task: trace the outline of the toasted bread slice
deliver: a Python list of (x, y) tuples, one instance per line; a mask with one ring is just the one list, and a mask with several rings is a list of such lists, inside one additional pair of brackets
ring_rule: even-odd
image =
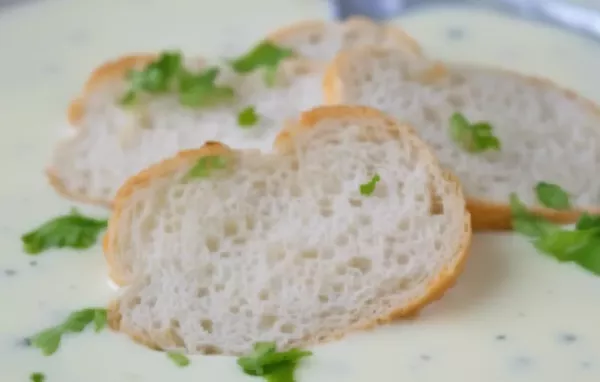
[[(82, 93), (70, 106), (68, 116), (75, 133), (58, 143), (47, 171), (53, 186), (64, 195), (81, 201), (109, 206), (119, 186), (129, 177), (151, 164), (185, 149), (200, 147), (208, 140), (220, 140), (227, 144), (242, 148), (249, 147), (269, 150), (282, 122), (303, 110), (321, 103), (322, 95), (320, 87), (321, 71), (309, 60), (298, 58), (286, 60), (279, 67), (275, 87), (265, 84), (263, 72), (258, 71), (245, 75), (237, 75), (228, 67), (222, 66), (218, 79), (219, 84), (233, 88), (236, 95), (234, 100), (212, 107), (197, 109), (181, 106), (175, 93), (152, 97), (143, 105), (138, 107), (123, 107), (117, 101), (127, 90), (124, 74), (130, 69), (140, 69), (155, 58), (151, 54), (125, 57), (103, 65), (94, 72), (86, 84)], [(254, 107), (259, 119), (255, 126), (243, 127), (238, 124), (238, 114), (248, 106)], [(204, 59), (191, 59), (186, 62), (187, 69), (201, 70), (206, 64)]]
[[(471, 240), (470, 220), (460, 186), (451, 174), (442, 170), (432, 153), (407, 125), (400, 125), (377, 110), (361, 107), (321, 107), (304, 113), (277, 138), (277, 154), (233, 150), (219, 143), (210, 143), (197, 150), (186, 151), (153, 166), (128, 180), (118, 193), (105, 241), (105, 253), (113, 281), (128, 286), (110, 309), (110, 325), (150, 347), (194, 353), (243, 354), (257, 341), (275, 341), (280, 348), (309, 345), (339, 337), (352, 330), (367, 328), (412, 314), (443, 294), (460, 274)], [(191, 168), (218, 157), (225, 164), (200, 178), (189, 178)]]
[[(573, 223), (583, 211), (600, 212), (600, 183), (596, 179), (600, 169), (600, 112), (596, 105), (570, 91), (561, 89), (547, 80), (528, 77), (502, 70), (455, 64), (446, 64), (399, 50), (377, 47), (363, 47), (342, 52), (331, 64), (325, 76), (324, 87), (326, 102), (332, 104), (357, 104), (375, 107), (414, 126), (419, 136), (431, 145), (443, 166), (455, 172), (463, 185), (473, 220), (473, 230), (502, 230), (511, 228), (509, 195), (514, 192), (536, 213), (558, 223)], [(450, 116), (457, 111), (473, 122), (482, 121), (490, 123), (501, 144), (501, 150), (474, 154), (463, 150), (450, 136)], [(537, 201), (534, 188), (539, 181), (557, 184), (570, 194), (573, 208), (568, 210), (555, 210), (544, 207)]]
[(267, 38), (278, 45), (288, 47), (304, 57), (317, 61), (327, 62), (334, 58), (337, 53), (346, 49), (372, 45), (388, 46), (407, 51), (417, 55), (421, 54), (421, 49), (418, 43), (404, 31), (396, 26), (383, 23), (377, 23), (368, 18), (356, 16), (341, 22), (323, 21), (315, 20), (299, 22), (280, 29), (270, 34)]
[[(233, 77), (230, 70), (219, 77), (222, 83), (232, 86), (239, 95), (236, 101), (221, 107), (195, 110), (180, 106), (174, 94), (157, 97), (149, 102), (142, 110), (124, 108), (116, 102), (126, 90), (125, 74), (132, 69), (140, 70), (158, 57), (154, 54), (134, 54), (105, 63), (92, 73), (81, 94), (71, 104), (68, 111), (68, 119), (74, 134), (58, 143), (46, 172), (54, 188), (63, 195), (79, 201), (110, 206), (116, 191), (125, 179), (151, 164), (170, 156), (181, 150), (200, 147), (206, 141), (217, 140), (236, 147), (270, 148), (277, 130), (286, 119), (295, 117), (299, 111), (322, 104), (321, 76), (325, 63), (339, 50), (354, 46), (379, 43), (414, 52), (419, 52), (419, 46), (399, 28), (376, 24), (366, 19), (356, 18), (343, 23), (327, 22), (302, 22), (277, 31), (268, 37), (269, 41), (293, 49), (297, 58), (286, 60), (280, 69), (281, 74), (274, 88), (266, 87), (261, 74), (246, 75), (242, 81)], [(251, 128), (239, 128), (236, 118), (241, 109), (249, 105), (254, 106), (260, 116), (260, 124)], [(189, 69), (199, 69), (208, 64), (205, 59), (195, 58), (186, 63)]]

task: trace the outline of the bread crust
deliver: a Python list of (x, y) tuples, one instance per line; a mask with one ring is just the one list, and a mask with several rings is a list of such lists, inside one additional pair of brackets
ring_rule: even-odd
[[(70, 102), (67, 111), (67, 119), (71, 128), (78, 129), (82, 128), (80, 123), (85, 111), (85, 102), (87, 97), (97, 89), (107, 83), (121, 78), (131, 69), (139, 68), (151, 62), (156, 58), (156, 54), (144, 53), (139, 53), (125, 56), (105, 62), (93, 71), (84, 85), (80, 95)], [(64, 181), (60, 178), (56, 170), (50, 166), (46, 168), (45, 173), (50, 184), (58, 194), (68, 199), (78, 202), (110, 208), (112, 204), (111, 202), (103, 199), (90, 197), (80, 192), (68, 190)]]
[[(217, 142), (209, 142), (200, 149), (184, 151), (172, 157), (152, 166), (129, 179), (119, 190), (115, 199), (113, 213), (109, 220), (108, 228), (104, 241), (104, 250), (111, 279), (120, 286), (126, 285), (129, 280), (115, 268), (118, 262), (114, 244), (118, 236), (118, 221), (132, 194), (148, 185), (153, 179), (164, 176), (204, 156), (231, 153), (231, 148)], [(317, 341), (311, 338), (305, 338), (291, 345), (304, 347), (334, 340), (342, 337), (351, 332), (370, 329), (403, 318), (411, 318), (428, 304), (442, 297), (447, 290), (452, 287), (461, 273), (468, 257), (472, 238), (471, 221), (468, 210), (464, 209), (464, 228), (453, 257), (453, 262), (445, 267), (426, 287), (424, 293), (403, 306), (395, 308), (368, 323), (340, 329), (340, 331), (322, 340)], [(405, 124), (400, 125), (393, 119), (373, 108), (358, 106), (341, 106), (321, 106), (301, 114), (297, 123), (291, 123), (282, 130), (276, 139), (274, 145), (277, 152), (285, 155), (293, 149), (293, 139), (298, 134), (313, 128), (322, 120), (331, 118), (340, 119), (381, 119), (389, 130), (401, 135), (417, 137), (413, 129)], [(121, 327), (121, 316), (118, 302), (114, 301), (108, 308), (109, 325), (114, 330), (124, 332), (137, 342), (154, 349), (161, 348), (152, 338), (159, 336), (176, 346), (176, 335), (168, 331), (160, 334), (129, 330)], [(456, 177), (451, 172), (442, 169), (433, 153), (425, 143), (418, 139), (415, 142), (418, 150), (426, 152), (429, 161), (442, 171), (443, 176), (454, 188), (454, 194), (464, 199), (461, 186)]]
[[(358, 32), (363, 29), (372, 28), (381, 28), (385, 36), (389, 37), (399, 45), (397, 46), (407, 48), (410, 52), (421, 55), (421, 48), (417, 41), (403, 30), (388, 24), (378, 24), (369, 18), (361, 16), (353, 16), (340, 23), (342, 27), (348, 30)], [(267, 39), (275, 43), (283, 41), (296, 34), (321, 33), (325, 31), (327, 27), (332, 22), (317, 20), (307, 20), (297, 22), (279, 29), (267, 35)]]
[[(478, 232), (493, 231), (505, 231), (512, 230), (512, 217), (510, 203), (502, 203), (466, 196), (467, 208), (471, 214), (473, 230)], [(339, 104), (343, 102), (344, 87), (340, 72), (354, 56), (375, 55), (384, 55), (392, 49), (373, 46), (366, 46), (339, 53), (327, 67), (323, 79), (323, 91), (325, 104)], [(571, 90), (560, 87), (548, 79), (524, 75), (503, 69), (491, 68), (485, 68), (489, 71), (515, 76), (534, 85), (551, 86), (563, 93), (566, 97), (581, 103), (587, 107), (600, 118), (600, 107), (590, 100), (583, 97)], [(551, 222), (558, 224), (574, 224), (583, 213), (600, 214), (600, 207), (578, 208), (570, 210), (556, 210), (540, 207), (527, 207), (531, 212), (546, 219)], [(448, 75), (449, 67), (438, 61), (432, 61), (431, 70), (427, 71), (427, 80), (441, 79)]]
[[(71, 101), (67, 110), (67, 119), (71, 127), (77, 129), (81, 128), (81, 121), (85, 113), (85, 103), (88, 96), (106, 83), (122, 78), (130, 69), (141, 68), (156, 59), (157, 53), (134, 53), (108, 61), (92, 71), (79, 96)], [(410, 51), (420, 54), (421, 49), (418, 43), (401, 29), (387, 25), (379, 26), (369, 19), (361, 17), (352, 17), (342, 23), (344, 27), (357, 30), (376, 27), (382, 28), (385, 34), (392, 37), (401, 46), (407, 47)], [(112, 208), (112, 201), (90, 197), (80, 192), (69, 190), (64, 181), (52, 167), (48, 167), (45, 171), (50, 184), (59, 195), (71, 200), (108, 208)], [(315, 20), (297, 22), (270, 33), (266, 38), (276, 43), (282, 39), (285, 39), (292, 35), (324, 30), (329, 22)], [(299, 65), (297, 70), (311, 70), (317, 64), (305, 62), (304, 67)]]

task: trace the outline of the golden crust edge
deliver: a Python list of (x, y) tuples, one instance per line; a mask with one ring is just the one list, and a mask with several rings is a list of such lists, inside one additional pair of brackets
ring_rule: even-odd
[[(344, 21), (338, 23), (341, 27), (350, 28), (376, 27), (382, 29), (387, 36), (391, 36), (399, 45), (406, 48), (413, 53), (420, 55), (422, 51), (421, 47), (416, 40), (402, 29), (396, 26), (385, 23), (378, 23), (367, 17), (361, 16), (351, 16)], [(323, 30), (332, 21), (314, 20), (302, 20), (280, 28), (268, 34), (266, 39), (275, 43), (288, 38), (292, 35), (305, 33), (316, 30)]]
[[(471, 214), (473, 231), (479, 232), (492, 231), (507, 231), (512, 230), (512, 217), (509, 203), (502, 203), (466, 196), (467, 208)], [(387, 54), (395, 49), (375, 46), (364, 46), (338, 53), (326, 68), (323, 78), (323, 87), (324, 103), (331, 105), (343, 103), (343, 82), (340, 75), (340, 71), (354, 55), (362, 56), (369, 54)], [(483, 69), (516, 76), (537, 86), (541, 85), (550, 86), (561, 92), (568, 98), (582, 103), (600, 118), (600, 106), (588, 99), (579, 95), (575, 91), (561, 87), (548, 79), (525, 75), (504, 69), (484, 67)], [(539, 207), (527, 207), (531, 212), (554, 223), (561, 224), (574, 224), (583, 213), (600, 214), (600, 205), (599, 207), (579, 208), (566, 211)], [(448, 67), (438, 60), (431, 60), (431, 69), (429, 73), (435, 78), (446, 75)]]
[[(449, 264), (431, 280), (424, 293), (408, 302), (405, 306), (391, 310), (383, 316), (374, 318), (371, 322), (346, 328), (322, 340), (300, 340), (300, 346), (311, 346), (332, 341), (343, 337), (353, 332), (367, 330), (404, 318), (411, 318), (428, 305), (441, 298), (453, 286), (463, 270), (470, 251), (472, 237), (471, 220), (468, 212), (465, 208), (463, 217), (464, 228), (456, 249), (453, 263)], [(289, 123), (280, 133), (276, 139), (275, 146), (280, 153), (284, 154), (290, 151), (290, 140), (300, 131), (313, 128), (320, 120), (327, 118), (381, 118), (388, 127), (411, 136), (417, 137), (410, 126), (399, 123), (376, 109), (360, 106), (340, 106), (323, 106), (301, 113), (298, 123)], [(165, 175), (192, 159), (199, 158), (206, 155), (214, 155), (231, 149), (217, 142), (210, 142), (208, 147), (186, 151), (153, 166), (131, 178), (122, 186), (115, 201), (115, 208), (109, 222), (109, 229), (116, 226), (124, 204), (137, 188), (144, 186), (155, 177)], [(141, 331), (127, 330), (121, 327), (121, 315), (118, 299), (108, 305), (108, 321), (111, 328), (127, 335), (136, 342), (155, 350), (162, 350), (161, 346), (152, 340), (150, 335)], [(455, 175), (441, 167), (430, 149), (424, 142), (417, 138), (418, 149), (427, 151), (430, 158), (443, 175), (446, 180), (454, 185), (456, 195), (464, 199), (461, 186)], [(107, 243), (110, 232), (105, 236), (104, 249), (107, 256)], [(174, 338), (168, 331), (159, 335)], [(109, 264), (114, 260), (107, 257)], [(123, 285), (113, 278), (118, 285)]]
[(109, 276), (112, 281), (119, 286), (126, 286), (129, 282), (121, 267), (116, 266), (117, 262), (117, 255), (113, 244), (118, 236), (117, 227), (124, 208), (128, 202), (130, 197), (138, 190), (147, 187), (153, 179), (161, 177), (179, 169), (182, 165), (187, 165), (191, 162), (205, 156), (216, 155), (222, 155), (231, 152), (231, 149), (226, 145), (219, 142), (207, 141), (203, 146), (197, 149), (183, 150), (172, 157), (163, 159), (163, 160), (152, 165), (129, 178), (121, 186), (118, 190), (114, 199), (112, 212), (108, 222), (107, 230), (102, 243), (103, 247), (104, 256), (107, 263)]

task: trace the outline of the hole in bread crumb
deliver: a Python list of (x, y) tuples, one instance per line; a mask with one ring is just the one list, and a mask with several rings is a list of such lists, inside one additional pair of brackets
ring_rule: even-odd
[(290, 323), (286, 323), (281, 326), (280, 329), (281, 332), (286, 334), (290, 334), (294, 332), (296, 328), (296, 326)]
[(177, 347), (184, 347), (185, 343), (183, 339), (180, 335), (178, 330), (178, 326), (177, 328), (170, 327), (166, 332), (166, 337), (170, 339)]
[(215, 355), (222, 354), (222, 349), (214, 345), (199, 345), (197, 346), (196, 347), (196, 351), (203, 354), (208, 355)]
[(229, 258), (231, 255), (231, 253), (227, 251), (223, 251), (225, 252), (221, 252), (220, 255), (221, 258)]
[(403, 220), (399, 222), (397, 226), (398, 230), (403, 231), (408, 231), (410, 227), (410, 222), (407, 220)]
[(181, 188), (177, 187), (177, 188), (172, 189), (172, 196), (174, 199), (178, 199), (182, 198), (184, 193), (183, 188)]
[(340, 234), (336, 239), (335, 243), (339, 246), (344, 246), (348, 244), (349, 243), (349, 239), (348, 235), (342, 234)]
[(213, 331), (213, 321), (208, 319), (202, 319), (200, 323), (203, 330), (208, 333), (211, 334)]
[(336, 268), (336, 273), (339, 275), (345, 275), (347, 272), (347, 267), (345, 265), (341, 264), (338, 264)]
[(408, 256), (403, 254), (400, 254), (396, 256), (396, 262), (400, 265), (405, 265), (409, 262), (409, 258)]
[(441, 215), (444, 213), (444, 209), (443, 202), (441, 196), (437, 194), (436, 190), (432, 188), (431, 190), (430, 188), (430, 199), (429, 214), (433, 216), (437, 215)]
[(161, 327), (161, 322), (159, 321), (153, 321), (152, 324), (152, 328), (155, 329), (160, 329)]
[(320, 209), (320, 215), (323, 217), (329, 217), (333, 215), (333, 210), (331, 209)]
[(436, 123), (438, 119), (438, 115), (436, 113), (433, 109), (429, 107), (423, 106), (422, 112), (423, 110), (423, 115), (426, 121), (430, 123)]
[(260, 291), (258, 297), (259, 295), (259, 299), (264, 301), (269, 299), (269, 291), (264, 289)]
[(259, 324), (259, 328), (265, 330), (265, 329), (269, 329), (273, 327), (277, 321), (277, 317), (273, 315), (262, 315), (260, 319)]
[(149, 299), (146, 303), (146, 304), (152, 308), (155, 307), (155, 306), (157, 302), (157, 298), (155, 297), (153, 297)]
[(353, 207), (361, 207), (362, 205), (362, 200), (356, 199), (349, 199), (349, 204)]
[(320, 294), (318, 297), (318, 298), (321, 303), (325, 303), (329, 302), (329, 296), (324, 294)]
[(225, 236), (235, 236), (238, 232), (238, 223), (234, 220), (227, 220), (224, 225), (224, 232)]
[(230, 313), (234, 314), (238, 314), (240, 311), (240, 307), (238, 306), (231, 306), (229, 309)]
[(237, 237), (232, 240), (232, 242), (233, 244), (238, 245), (244, 245), (246, 243), (247, 239), (244, 237)]
[(255, 191), (257, 191), (259, 195), (265, 195), (267, 183), (263, 180), (257, 180), (252, 183), (252, 187), (253, 187)]
[(180, 324), (179, 320), (175, 319), (171, 319), (170, 322), (170, 327), (174, 329), (178, 329), (180, 328)]
[(359, 223), (362, 225), (370, 225), (372, 222), (372, 220), (370, 216), (368, 215), (360, 215), (359, 218)]
[(463, 108), (465, 104), (464, 100), (462, 98), (455, 94), (448, 94), (447, 99), (448, 103), (455, 109), (459, 110)]
[(316, 250), (308, 250), (301, 252), (301, 257), (307, 259), (316, 259), (318, 256), (318, 254)]
[(342, 292), (344, 288), (343, 289), (343, 284), (339, 283), (337, 283), (333, 285), (332, 288), (335, 293), (340, 293)]
[(207, 296), (209, 293), (207, 288), (203, 287), (199, 288), (198, 287), (196, 294), (197, 297), (200, 298)]
[(443, 246), (442, 242), (440, 240), (436, 240), (435, 242), (434, 240), (434, 246), (435, 250), (441, 250)]
[(218, 237), (210, 235), (206, 239), (205, 244), (208, 250), (213, 253), (218, 251), (220, 247), (220, 240)]
[(314, 33), (309, 35), (309, 43), (312, 45), (316, 45), (321, 42), (321, 35), (316, 33)]
[(129, 309), (132, 309), (141, 304), (141, 298), (138, 296), (137, 296), (128, 301), (127, 305)]
[(220, 292), (224, 290), (225, 288), (224, 284), (223, 284), (220, 283), (215, 285), (215, 290), (216, 292)]
[(255, 220), (253, 216), (248, 215), (247, 217), (246, 215), (246, 226), (248, 230), (253, 230), (255, 227)]
[(362, 273), (364, 274), (370, 271), (372, 266), (372, 264), (371, 260), (365, 257), (354, 257), (349, 260), (348, 266), (357, 269)]

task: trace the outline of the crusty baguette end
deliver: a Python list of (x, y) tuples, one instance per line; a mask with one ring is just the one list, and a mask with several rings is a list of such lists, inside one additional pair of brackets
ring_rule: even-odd
[[(451, 65), (423, 57), (415, 57), (415, 61), (420, 61), (419, 65), (406, 64), (403, 80), (423, 87), (443, 83), (453, 75), (453, 71), (460, 70), (464, 72), (470, 69), (489, 72), (491, 76), (501, 76), (518, 79), (523, 82), (521, 86), (525, 88), (548, 89), (561, 95), (564, 99), (577, 105), (581, 112), (589, 116), (583, 118), (594, 118), (600, 125), (600, 107), (590, 100), (558, 85), (547, 79), (524, 75), (498, 68), (478, 68), (466, 65)], [(339, 52), (327, 67), (323, 81), (323, 91), (326, 104), (352, 104), (359, 103), (378, 107), (368, 101), (358, 102), (360, 97), (356, 92), (360, 90), (349, 68), (362, 60), (370, 60), (374, 62), (388, 59), (391, 55), (403, 56), (402, 61), (409, 62), (408, 54), (391, 48), (379, 46), (362, 46)], [(473, 228), (476, 231), (512, 230), (512, 217), (507, 195), (505, 203), (472, 196), (466, 186), (467, 209), (471, 212)], [(600, 213), (600, 206), (576, 206), (570, 210), (556, 210), (537, 205), (530, 202), (528, 208), (534, 213), (558, 224), (574, 224), (583, 212), (595, 214)], [(415, 125), (417, 133), (428, 143), (432, 143), (422, 134), (427, 133), (428, 127), (416, 123), (408, 118), (408, 122)], [(399, 105), (395, 110), (397, 114), (408, 113)], [(447, 162), (442, 164), (454, 171), (453, 163)], [(393, 115), (392, 110), (383, 110)], [(532, 179), (532, 188), (536, 182)], [(561, 105), (554, 105), (556, 109)], [(568, 187), (569, 183), (562, 186)], [(576, 155), (568, 153), (564, 155)], [(365, 81), (363, 77), (360, 81)]]

